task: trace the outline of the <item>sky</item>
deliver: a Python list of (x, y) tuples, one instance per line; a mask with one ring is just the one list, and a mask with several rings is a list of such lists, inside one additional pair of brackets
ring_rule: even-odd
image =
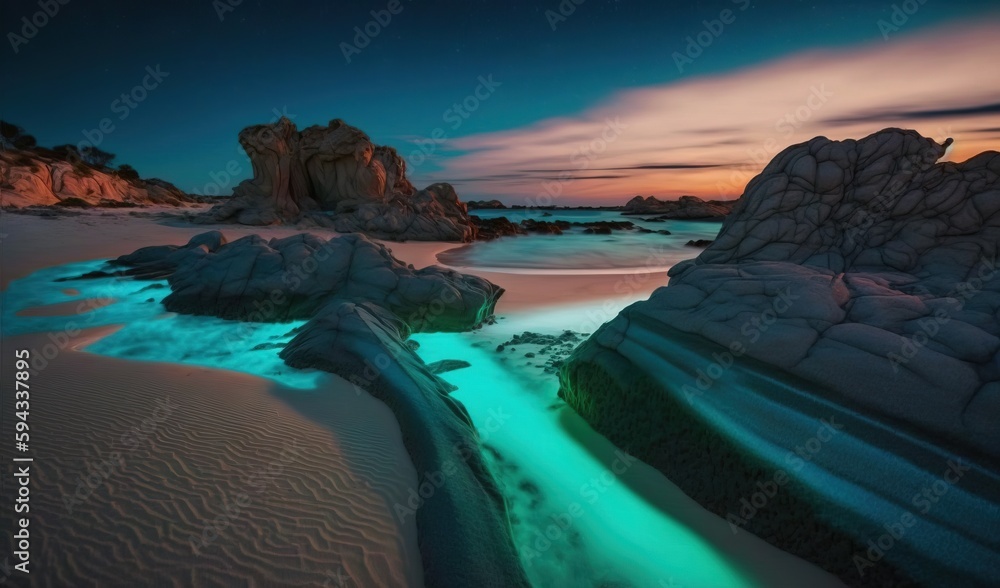
[(0, 50), (0, 117), (23, 127), (43, 145), (89, 142), (115, 154), (146, 177), (160, 177), (194, 193), (227, 194), (252, 171), (236, 140), (240, 129), (288, 115), (300, 128), (341, 118), (404, 154), (415, 185), (451, 181), (463, 199), (497, 198), (509, 204), (618, 204), (636, 195), (733, 198), (780, 149), (822, 134), (834, 139), (860, 138), (887, 126), (914, 128), (932, 138), (957, 140), (947, 157), (959, 161), (1000, 144), (1000, 4), (994, 0), (822, 2), (727, 0), (685, 2), (621, 0), (476, 1), (378, 0), (283, 2), (264, 0), (184, 0), (156, 3), (65, 0), (4, 0), (0, 5), (4, 45)]

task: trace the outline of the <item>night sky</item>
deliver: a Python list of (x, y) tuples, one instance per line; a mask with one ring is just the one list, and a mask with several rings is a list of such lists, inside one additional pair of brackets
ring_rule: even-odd
[[(552, 26), (561, 2), (399, 0), (401, 9), (348, 64), (342, 43), (354, 43), (355, 32), (392, 4), (388, 0), (316, 2), (238, 1), (119, 2), (70, 0), (33, 37), (13, 48), (26, 18), (40, 11), (38, 1), (4, 0), (0, 117), (25, 127), (43, 145), (80, 142), (107, 117), (115, 128), (100, 138), (100, 146), (148, 176), (162, 177), (191, 192), (230, 192), (235, 182), (214, 186), (212, 175), (238, 160), (242, 179), (250, 175), (236, 139), (241, 128), (287, 115), (301, 128), (339, 117), (367, 132), (375, 142), (396, 146), (410, 162), (416, 184), (451, 180), (464, 198), (497, 197), (512, 203), (569, 167), (575, 175), (560, 190), (565, 202), (618, 202), (640, 191), (666, 196), (682, 193), (712, 194), (721, 171), (754, 164), (751, 146), (721, 151), (722, 146), (756, 141), (762, 131), (749, 127), (728, 132), (719, 119), (745, 120), (755, 113), (776, 121), (791, 106), (774, 106), (785, 96), (769, 97), (765, 76), (817, 69), (802, 65), (803, 55), (823, 55), (830, 75), (804, 84), (789, 104), (805, 101), (813, 84), (830, 83), (830, 106), (792, 134), (776, 133), (782, 147), (820, 133), (840, 139), (900, 122), (896, 112), (919, 113), (908, 118), (946, 129), (997, 149), (1000, 53), (989, 35), (1000, 37), (997, 1), (909, 1), (910, 12), (896, 31), (879, 26), (892, 20), (895, 2), (760, 2), (724, 0), (686, 2), (585, 0)], [(906, 82), (933, 89), (946, 68), (898, 68), (903, 79), (870, 99), (872, 111), (837, 100), (858, 93), (843, 71), (866, 70), (867, 59), (906, 59), (887, 52), (911, 44), (898, 56), (950, 50), (958, 62), (985, 52), (992, 57), (993, 69), (971, 68), (964, 78), (947, 79), (954, 92), (914, 97)], [(601, 120), (607, 107), (633, 118), (611, 149), (579, 166), (571, 157), (576, 146), (594, 139), (584, 122)], [(726, 9), (733, 18), (696, 58), (679, 69), (675, 56)], [(131, 107), (119, 100), (157, 68), (167, 75)], [(655, 136), (642, 136), (658, 107), (674, 116)], [(475, 111), (457, 119), (449, 109), (480, 89)], [(432, 136), (440, 128), (446, 137), (422, 156), (416, 140)], [(705, 99), (721, 100), (722, 93), (751, 115), (735, 117), (731, 101), (706, 111)], [(745, 79), (761, 81), (740, 100), (746, 82), (706, 87), (707, 82)], [(716, 144), (701, 151), (682, 149), (695, 138), (713, 136)], [(696, 122), (671, 144), (671, 129), (690, 119)], [(543, 144), (549, 151), (523, 151), (520, 146)], [(481, 78), (499, 83), (489, 92), (481, 87)], [(663, 152), (656, 152), (656, 137), (662, 136)], [(986, 46), (961, 40), (985, 38)]]

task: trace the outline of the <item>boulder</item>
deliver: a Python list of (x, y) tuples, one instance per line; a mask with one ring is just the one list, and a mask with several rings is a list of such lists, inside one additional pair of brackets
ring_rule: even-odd
[(438, 183), (418, 192), (407, 178), (405, 162), (392, 147), (376, 146), (365, 133), (339, 119), (332, 120), (326, 127), (313, 126), (300, 131), (285, 117), (272, 124), (251, 126), (240, 132), (239, 140), (252, 162), (254, 177), (237, 185), (232, 198), (193, 219), (200, 223), (234, 222), (251, 225), (294, 224), (329, 227), (341, 232), (358, 232), (388, 240), (470, 241), (476, 236), (465, 207), (450, 184)]
[[(1000, 245), (1000, 153), (987, 151), (963, 163), (936, 163), (951, 141), (939, 144), (912, 131), (887, 129), (860, 140), (831, 141), (823, 136), (783, 150), (749, 184), (716, 238), (698, 257), (671, 268), (669, 285), (654, 292), (649, 300), (630, 306), (578, 348), (561, 372), (562, 396), (593, 425), (619, 445), (658, 468), (709, 509), (782, 548), (818, 563), (853, 585), (915, 580), (927, 584), (996, 585), (1000, 578), (1000, 398), (1000, 278), (996, 266)], [(867, 556), (868, 543), (905, 515), (917, 522), (883, 557)], [(946, 478), (947, 464), (962, 463), (961, 477), (930, 510), (923, 507), (922, 489)], [(766, 508), (743, 506), (780, 471), (788, 480)], [(840, 424), (821, 436), (820, 450), (802, 457), (801, 447), (822, 432), (822, 421), (831, 419)]]
[[(412, 503), (394, 505), (401, 524), (415, 519), (426, 584), (430, 586), (529, 586), (511, 535), (505, 500), (482, 456), (477, 433), (463, 405), (448, 395), (455, 388), (434, 374), (469, 365), (453, 360), (427, 367), (406, 340), (415, 331), (461, 331), (477, 327), (492, 314), (502, 289), (483, 279), (434, 266), (417, 270), (393, 257), (389, 249), (361, 235), (347, 235), (326, 240), (307, 233), (268, 241), (254, 234), (229, 243), (216, 231), (195, 236), (184, 246), (146, 247), (112, 261), (113, 275), (169, 280), (171, 292), (162, 302), (169, 311), (257, 322), (281, 322), (296, 319), (308, 319), (279, 354), (292, 367), (321, 369), (337, 375), (385, 403), (396, 415), (408, 453), (418, 474), (419, 494)], [(266, 342), (255, 349), (272, 348)]]
[(735, 205), (735, 201), (706, 201), (694, 196), (681, 196), (678, 200), (668, 201), (660, 200), (652, 196), (647, 197), (637, 196), (626, 203), (621, 212), (627, 215), (645, 215), (654, 214), (659, 216), (654, 219), (649, 219), (655, 222), (661, 220), (721, 220), (727, 216)]

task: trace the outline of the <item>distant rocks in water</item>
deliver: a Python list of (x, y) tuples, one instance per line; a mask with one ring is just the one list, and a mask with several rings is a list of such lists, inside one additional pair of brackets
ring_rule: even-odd
[(607, 221), (573, 222), (560, 220), (550, 221), (545, 220), (525, 219), (516, 224), (505, 217), (486, 219), (473, 215), (469, 217), (476, 228), (477, 240), (486, 241), (508, 236), (532, 234), (551, 235), (561, 235), (574, 228), (581, 229), (584, 234), (610, 235), (615, 231), (629, 231), (633, 230), (643, 233), (656, 233), (670, 236), (670, 231), (664, 230), (655, 231), (641, 227), (629, 221)]
[(155, 205), (182, 206), (202, 202), (204, 198), (185, 193), (170, 183), (157, 179), (142, 179), (134, 169), (127, 165), (110, 167), (115, 155), (93, 148), (81, 150), (71, 145), (62, 145), (51, 149), (37, 146), (33, 137), (26, 135), (20, 127), (0, 121), (0, 206), (18, 209), (35, 206), (59, 206), (80, 208), (97, 207), (117, 208)]
[(283, 117), (275, 123), (248, 127), (239, 134), (239, 140), (252, 162), (255, 178), (243, 182), (234, 189), (233, 197), (193, 220), (203, 223), (234, 222), (249, 225), (293, 224), (331, 228), (342, 233), (360, 232), (383, 240), (471, 241), (476, 234), (463, 204), (450, 184), (438, 183), (419, 191), (406, 178), (406, 163), (392, 147), (375, 145), (365, 133), (339, 119), (333, 120), (326, 126), (312, 126), (299, 132), (294, 123)]
[[(417, 356), (408, 338), (415, 331), (461, 331), (473, 329), (491, 317), (503, 289), (481, 278), (438, 267), (417, 269), (394, 258), (389, 249), (361, 235), (347, 235), (326, 240), (307, 233), (267, 240), (253, 234), (229, 243), (218, 230), (194, 236), (187, 244), (146, 247), (112, 261), (108, 270), (99, 275), (168, 280), (171, 291), (162, 304), (170, 311), (254, 322), (281, 322), (306, 319), (286, 346), (268, 342), (251, 347), (261, 353), (280, 348), (280, 356), (290, 367), (329, 371), (385, 403), (395, 415), (421, 487), (433, 487), (433, 493), (394, 507), (400, 524), (416, 524), (426, 585), (452, 587), (499, 585), (521, 587), (529, 586), (512, 538), (504, 498), (482, 456), (476, 430), (464, 406), (448, 394), (456, 388), (435, 374), (468, 367), (467, 361), (449, 360), (427, 365)], [(447, 472), (446, 484), (435, 482), (441, 471)], [(220, 345), (239, 345), (241, 341), (220, 341)]]
[(542, 221), (530, 219), (525, 219), (520, 222), (520, 228), (526, 233), (530, 233), (548, 235), (561, 235), (566, 230), (573, 226), (569, 221)]
[(646, 197), (636, 196), (623, 206), (622, 213), (628, 215), (659, 215), (655, 218), (646, 220), (653, 222), (665, 220), (721, 220), (729, 214), (737, 201), (706, 201), (694, 196), (682, 196), (678, 199), (669, 201), (660, 200), (652, 196)]
[(474, 215), (470, 215), (470, 221), (476, 228), (476, 239), (483, 241), (493, 240), (501, 237), (518, 235), (527, 233), (519, 225), (512, 222), (505, 217), (501, 217), (488, 219)]
[(508, 207), (498, 200), (488, 200), (490, 201), (480, 200), (481, 201), (473, 200), (469, 201), (466, 203), (468, 210), (477, 210), (481, 209), (486, 210), (505, 209)]
[[(851, 585), (1000, 585), (1000, 425), (1000, 186), (1000, 153), (988, 151), (961, 163), (939, 162), (951, 140), (939, 144), (912, 131), (887, 129), (860, 140), (832, 141), (822, 136), (783, 150), (750, 182), (715, 240), (697, 258), (673, 266), (669, 286), (656, 290), (648, 300), (630, 306), (579, 347), (561, 369), (561, 394), (599, 433), (660, 470), (690, 496), (734, 525), (825, 568)], [(885, 546), (888, 528), (907, 534)], [(924, 498), (933, 487), (933, 506)]]
[(707, 247), (713, 243), (713, 240), (700, 239), (696, 240), (689, 240), (685, 245), (690, 247), (703, 248)]

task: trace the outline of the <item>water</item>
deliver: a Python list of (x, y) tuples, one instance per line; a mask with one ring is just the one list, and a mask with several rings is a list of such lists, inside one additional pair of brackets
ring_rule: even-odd
[[(774, 585), (777, 578), (789, 579), (782, 554), (767, 574), (761, 573), (759, 545), (735, 548), (732, 543), (759, 541), (745, 534), (736, 540), (724, 522), (707, 513), (651, 468), (620, 453), (557, 397), (557, 377), (543, 372), (523, 352), (497, 353), (496, 345), (525, 330), (555, 335), (567, 330), (590, 332), (599, 325), (585, 317), (619, 311), (637, 296), (580, 305), (544, 308), (507, 315), (497, 324), (469, 333), (420, 334), (413, 338), (421, 344), (418, 352), (425, 361), (464, 359), (472, 366), (443, 375), (459, 388), (454, 395), (465, 404), (479, 431), (488, 456), (510, 502), (514, 538), (529, 577), (536, 586), (743, 586)], [(104, 325), (123, 325), (120, 329), (91, 344), (86, 351), (124, 358), (198, 365), (250, 373), (311, 393), (321, 392), (322, 372), (291, 369), (279, 359), (277, 345), (290, 339), (289, 331), (303, 323), (257, 324), (166, 313), (160, 302), (168, 292), (165, 283), (107, 279), (59, 282), (53, 280), (99, 269), (104, 263), (95, 261), (44, 269), (12, 283), (3, 295), (3, 335), (46, 331), (58, 333)], [(586, 272), (595, 260), (631, 267), (637, 263), (629, 244), (658, 241), (688, 259), (695, 251), (676, 242), (690, 238), (712, 238), (718, 223), (662, 223), (677, 233), (673, 236), (621, 234), (611, 239), (596, 235), (524, 236), (497, 243), (478, 243), (466, 250), (470, 259), (516, 264), (510, 271), (549, 268)], [(92, 299), (115, 300), (110, 304), (75, 316), (23, 316), (23, 309)], [(552, 216), (569, 220), (612, 220), (617, 213), (577, 212)], [(515, 247), (524, 258), (502, 252), (504, 247)]]
[[(529, 578), (535, 586), (749, 587), (762, 585), (690, 525), (689, 512), (702, 510), (645, 463), (629, 461), (557, 397), (557, 377), (540, 372), (523, 353), (536, 348), (526, 346), (511, 353), (498, 353), (495, 345), (527, 330), (554, 335), (578, 327), (592, 304), (509, 315), (496, 326), (468, 333), (419, 334), (413, 337), (421, 344), (418, 353), (427, 361), (462, 358), (472, 367), (444, 374), (444, 378), (459, 387), (453, 395), (464, 403), (477, 426), (484, 444), (498, 452), (504, 460), (494, 469), (505, 489), (512, 517), (514, 539)], [(648, 499), (641, 489), (650, 484), (679, 509), (676, 517)]]
[[(641, 269), (655, 271), (664, 270), (681, 261), (699, 255), (700, 249), (685, 245), (689, 240), (714, 239), (721, 227), (720, 222), (680, 221), (650, 222), (641, 220), (646, 217), (625, 216), (613, 211), (574, 211), (479, 210), (472, 213), (486, 219), (505, 216), (515, 222), (527, 219), (551, 221), (562, 220), (571, 222), (628, 221), (651, 230), (670, 230), (671, 235), (630, 231), (615, 231), (610, 235), (585, 234), (582, 227), (570, 229), (562, 235), (538, 235), (507, 237), (487, 242), (479, 242), (445, 252), (438, 257), (441, 262), (452, 267), (519, 273), (609, 273)], [(552, 216), (543, 216), (547, 212)]]

